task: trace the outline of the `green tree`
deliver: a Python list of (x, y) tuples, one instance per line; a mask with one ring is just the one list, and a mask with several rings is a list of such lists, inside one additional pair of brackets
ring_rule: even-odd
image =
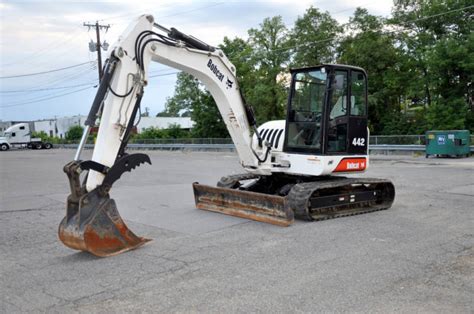
[(205, 89), (204, 85), (192, 76), (185, 73), (180, 73), (175, 88), (175, 94), (167, 101), (168, 107), (168, 112), (176, 112), (185, 111), (195, 123), (191, 132), (193, 137), (214, 137), (219, 138), (228, 136), (227, 130), (216, 105), (210, 93)]
[(251, 97), (253, 94), (253, 89), (258, 80), (256, 76), (256, 61), (254, 57), (254, 50), (248, 42), (238, 37), (231, 39), (224, 36), (223, 43), (218, 46), (226, 55), (236, 68), (236, 73), (239, 86), (246, 100), (252, 105), (252, 101)]
[(168, 138), (187, 138), (190, 136), (190, 132), (181, 128), (182, 127), (178, 124), (172, 124), (166, 129), (165, 130), (167, 139)]
[(298, 17), (293, 28), (290, 33), (290, 45), (296, 47), (292, 63), (296, 67), (312, 66), (324, 63), (333, 63), (335, 60), (338, 37), (342, 32), (343, 28), (338, 23), (328, 12), (322, 12), (311, 6), (302, 17)]
[(284, 74), (287, 70), (290, 56), (288, 31), (280, 16), (270, 18), (265, 18), (258, 29), (253, 28), (248, 31), (249, 37), (249, 43), (253, 48), (253, 58), (256, 69), (253, 74), (256, 79), (253, 88), (248, 94), (249, 102), (254, 105), (258, 121), (263, 122), (284, 117), (284, 111), (287, 97), (286, 87), (288, 83)]
[(190, 111), (193, 103), (199, 100), (200, 94), (199, 86), (199, 82), (195, 80), (192, 76), (184, 72), (180, 72), (177, 76), (177, 80), (175, 86), (175, 91), (173, 96), (167, 98), (165, 105), (165, 110), (157, 115), (158, 116), (176, 117), (183, 116), (189, 116)]
[(407, 69), (402, 61), (403, 57), (403, 51), (395, 47), (395, 38), (383, 31), (384, 20), (382, 18), (370, 15), (366, 9), (357, 8), (347, 27), (348, 35), (342, 39), (338, 48), (339, 54), (339, 63), (344, 63), (362, 67), (367, 71), (369, 79), (369, 120), (371, 129), (374, 134), (382, 134), (384, 130), (384, 126), (385, 116), (391, 116), (401, 114), (402, 95), (405, 95), (405, 85)]
[(192, 136), (198, 138), (222, 138), (229, 137), (228, 131), (216, 105), (214, 100), (209, 92), (207, 90), (201, 94), (198, 102), (192, 104), (191, 118), (194, 122), (194, 125), (191, 131)]
[(79, 125), (74, 125), (69, 128), (65, 136), (66, 140), (73, 141), (80, 140), (82, 136), (83, 132), (83, 127)]
[(389, 22), (400, 29), (400, 44), (414, 61), (411, 68), (415, 78), (422, 78), (413, 81), (422, 83), (422, 88), (415, 83), (409, 96), (417, 94), (412, 90), (423, 91), (422, 103), (426, 109), (427, 127), (437, 129), (452, 127), (474, 129), (472, 107), (468, 106), (472, 100), (472, 83), (474, 79), (474, 41), (472, 17), (472, 8), (466, 10), (472, 3), (467, 0), (454, 0), (432, 1), (401, 1), (395, 7), (393, 17)]

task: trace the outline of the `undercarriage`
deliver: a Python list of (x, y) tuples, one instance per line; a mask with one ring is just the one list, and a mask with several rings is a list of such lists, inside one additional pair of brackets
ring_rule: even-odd
[(275, 174), (268, 176), (261, 176), (249, 174), (242, 174), (223, 177), (217, 184), (217, 188), (195, 183), (193, 186), (197, 208), (271, 223), (286, 226), (291, 224), (294, 218), (310, 221), (315, 220), (323, 220), (361, 214), (390, 208), (395, 196), (395, 190), (393, 184), (388, 180), (368, 178), (351, 178), (340, 176), (328, 176), (318, 177)]

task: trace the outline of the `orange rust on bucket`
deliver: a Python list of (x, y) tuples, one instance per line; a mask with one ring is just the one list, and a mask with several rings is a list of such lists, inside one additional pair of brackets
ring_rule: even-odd
[(103, 196), (96, 190), (82, 196), (77, 212), (64, 218), (60, 224), (58, 234), (61, 241), (70, 248), (89, 252), (97, 256), (103, 257), (115, 255), (137, 248), (151, 240), (136, 236), (133, 232), (129, 230), (119, 214), (114, 201), (108, 197), (108, 195)]

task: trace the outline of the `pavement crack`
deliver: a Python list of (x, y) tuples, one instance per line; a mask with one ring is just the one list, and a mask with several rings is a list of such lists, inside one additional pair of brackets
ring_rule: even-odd
[(57, 210), (57, 208), (48, 208), (42, 207), (40, 208), (29, 208), (25, 209), (9, 210), (4, 210), (0, 211), (0, 214), (8, 214), (20, 212), (27, 212), (44, 211), (50, 211)]

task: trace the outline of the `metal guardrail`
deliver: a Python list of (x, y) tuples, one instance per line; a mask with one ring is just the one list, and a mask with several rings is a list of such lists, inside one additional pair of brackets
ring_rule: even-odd
[[(231, 151), (236, 150), (231, 138), (190, 138), (174, 139), (170, 138), (166, 139), (161, 138), (153, 139), (134, 139), (132, 138), (128, 145), (128, 149), (157, 150), (180, 150), (203, 151)], [(371, 135), (369, 141), (369, 150), (376, 152), (388, 151), (410, 152), (421, 152), (425, 151), (425, 143), (426, 145), (425, 135)], [(77, 148), (77, 144), (55, 144), (56, 147), (70, 148), (73, 149)], [(91, 142), (84, 147), (90, 149), (94, 146)], [(474, 143), (474, 135), (471, 135), (471, 143)], [(471, 146), (469, 151), (474, 152), (474, 146)]]
[[(369, 144), (372, 145), (426, 145), (426, 135), (372, 135), (369, 139)], [(474, 144), (474, 135), (470, 135), (470, 142)]]
[[(413, 152), (420, 151), (425, 151), (426, 148), (425, 145), (395, 145), (385, 144), (382, 144), (378, 145), (369, 145), (369, 150), (380, 151), (415, 151)], [(472, 149), (470, 150), (474, 150), (474, 146), (470, 148)]]
[[(217, 150), (215, 151), (224, 150), (235, 150), (235, 144), (173, 144), (140, 144), (134, 143), (132, 144), (128, 144), (127, 147), (128, 149), (147, 150), (197, 150)], [(78, 144), (57, 144), (53, 146), (60, 148), (73, 149), (77, 149)], [(85, 144), (84, 149), (93, 149), (94, 144)]]
[(178, 139), (170, 138), (143, 139), (136, 139), (132, 138), (129, 142), (129, 144), (204, 144), (208, 145), (219, 144), (233, 144), (232, 139), (230, 138), (182, 138)]
[(128, 144), (127, 148), (136, 149), (153, 149), (174, 150), (235, 150), (235, 144)]
[[(201, 144), (205, 145), (226, 144), (233, 144), (233, 143), (231, 138), (180, 138), (176, 139), (172, 138), (140, 139), (132, 138), (129, 142), (129, 144)], [(369, 141), (369, 145), (425, 145), (426, 143), (425, 135), (371, 135)], [(76, 144), (73, 142), (62, 142), (62, 145), (71, 144)], [(474, 143), (474, 135), (471, 135), (471, 143)], [(88, 143), (93, 143), (89, 141)]]
[[(134, 143), (127, 146), (129, 149), (146, 150), (181, 150), (204, 151), (234, 151), (235, 148), (234, 144), (181, 144), (177, 143), (173, 144), (140, 144)], [(425, 151), (425, 145), (401, 145), (382, 144), (378, 145), (369, 145), (369, 151), (393, 151), (416, 152)], [(71, 149), (76, 149), (79, 144), (58, 144), (54, 146), (56, 147)], [(86, 144), (84, 149), (92, 149), (94, 145), (92, 144)], [(470, 146), (470, 151), (474, 154), (474, 146)]]

